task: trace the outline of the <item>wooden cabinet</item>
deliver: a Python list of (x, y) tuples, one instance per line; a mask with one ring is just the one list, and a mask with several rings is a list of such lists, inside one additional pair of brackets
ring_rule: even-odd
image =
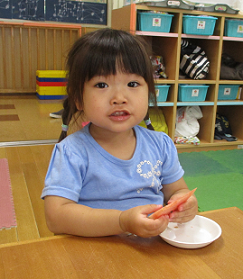
[[(200, 106), (204, 117), (199, 120), (200, 126), (200, 131), (198, 135), (201, 142), (199, 146), (183, 144), (177, 145), (178, 151), (201, 149), (199, 150), (222, 149), (233, 149), (243, 144), (243, 98), (241, 94), (241, 100), (230, 100), (218, 101), (218, 90), (220, 84), (236, 84), (243, 85), (243, 80), (220, 80), (221, 57), (224, 52), (233, 57), (236, 61), (243, 62), (243, 38), (229, 37), (224, 36), (225, 18), (234, 18), (243, 19), (243, 16), (232, 14), (213, 12), (215, 13), (192, 10), (177, 9), (154, 7), (138, 4), (132, 4), (112, 11), (112, 28), (125, 30), (137, 35), (143, 36), (150, 46), (154, 54), (164, 56), (166, 67), (166, 72), (169, 79), (161, 79), (155, 80), (155, 84), (169, 84), (170, 86), (167, 101), (162, 103), (158, 103), (164, 114), (168, 127), (170, 137), (174, 140), (176, 113), (178, 107), (187, 106)], [(190, 39), (192, 43), (200, 46), (205, 51), (210, 62), (210, 71), (206, 80), (180, 79), (179, 74), (181, 43), (182, 38)], [(153, 10), (167, 12), (174, 15), (172, 22), (170, 33), (137, 31), (137, 12), (142, 10), (146, 11)], [(209, 36), (183, 34), (182, 29), (183, 15), (209, 15), (217, 18), (213, 35)], [(209, 86), (205, 102), (178, 102), (178, 84), (205, 84)], [(225, 140), (214, 140), (215, 121), (217, 112), (226, 116), (229, 120), (233, 135), (239, 139), (237, 141), (229, 142)]]

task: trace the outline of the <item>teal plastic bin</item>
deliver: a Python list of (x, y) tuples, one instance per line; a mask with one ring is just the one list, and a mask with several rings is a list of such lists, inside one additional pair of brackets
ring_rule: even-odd
[(198, 16), (184, 15), (183, 18), (183, 24), (182, 29), (183, 27), (183, 33), (187, 34), (200, 35), (206, 35), (208, 36), (213, 35), (216, 22), (217, 18), (216, 17), (208, 16)]
[(243, 37), (243, 20), (233, 19), (226, 19), (225, 22), (225, 27), (224, 34), (225, 36), (234, 37)]
[(170, 85), (156, 85), (155, 87), (157, 99), (157, 102), (166, 102)]
[(219, 85), (218, 96), (218, 100), (235, 100), (237, 96), (238, 90), (240, 85)]
[(171, 28), (172, 20), (172, 19), (174, 15), (170, 14), (155, 13), (149, 12), (138, 12), (138, 30), (142, 31), (155, 32), (164, 32), (169, 33)]
[(179, 86), (178, 97), (178, 101), (187, 102), (201, 101), (205, 101), (207, 93), (208, 87), (210, 86), (206, 85), (198, 85), (194, 84), (188, 85), (184, 84), (180, 84)]

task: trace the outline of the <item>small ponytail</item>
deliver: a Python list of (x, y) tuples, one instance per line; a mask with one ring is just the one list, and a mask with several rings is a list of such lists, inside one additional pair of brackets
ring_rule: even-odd
[(152, 125), (151, 121), (149, 117), (149, 113), (147, 111), (146, 117), (145, 115), (144, 121), (147, 127), (147, 129), (151, 130), (155, 130), (154, 129)]
[(62, 141), (63, 139), (67, 137), (67, 133), (69, 126), (70, 120), (71, 122), (72, 117), (77, 111), (76, 106), (75, 108), (71, 108), (68, 98), (66, 98), (63, 103), (63, 108), (62, 119), (62, 131), (59, 138), (58, 142)]

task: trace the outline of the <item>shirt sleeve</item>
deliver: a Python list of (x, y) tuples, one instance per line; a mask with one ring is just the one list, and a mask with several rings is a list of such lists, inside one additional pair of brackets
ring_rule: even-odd
[(184, 171), (179, 161), (178, 154), (177, 150), (173, 142), (170, 137), (164, 134), (163, 141), (163, 146), (162, 150), (163, 154), (160, 155), (165, 159), (163, 160), (162, 175), (163, 179), (162, 180), (162, 184), (169, 184), (174, 182), (180, 179), (184, 175)]
[(53, 195), (62, 197), (78, 202), (80, 194), (82, 187), (82, 176), (85, 171), (85, 166), (81, 157), (74, 153), (70, 152), (64, 144), (57, 144), (54, 148), (45, 180), (45, 186), (42, 193), (41, 198), (43, 198), (48, 195)]

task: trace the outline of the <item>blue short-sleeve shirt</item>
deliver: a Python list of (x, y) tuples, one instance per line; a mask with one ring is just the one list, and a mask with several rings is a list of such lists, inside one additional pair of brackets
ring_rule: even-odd
[(183, 176), (184, 172), (179, 162), (177, 152), (173, 142), (165, 133), (161, 132), (152, 131), (136, 125), (134, 129), (136, 136), (136, 148), (133, 157), (129, 160), (122, 160), (113, 156), (103, 149), (94, 139), (89, 132), (89, 124), (81, 130), (69, 136), (59, 143), (55, 145), (46, 177), (45, 182), (45, 186), (42, 193), (42, 198), (48, 195), (53, 195), (63, 197), (84, 205), (94, 208), (125, 210), (136, 206), (148, 204), (163, 204), (164, 198), (161, 190), (163, 184), (167, 184), (175, 182)]

